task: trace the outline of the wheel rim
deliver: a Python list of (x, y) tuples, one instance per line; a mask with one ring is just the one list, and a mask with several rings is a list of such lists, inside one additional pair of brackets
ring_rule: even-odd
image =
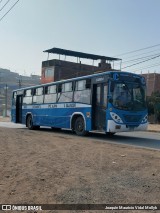
[(83, 121), (78, 121), (77, 124), (76, 128), (78, 132), (83, 132), (84, 128), (84, 124)]

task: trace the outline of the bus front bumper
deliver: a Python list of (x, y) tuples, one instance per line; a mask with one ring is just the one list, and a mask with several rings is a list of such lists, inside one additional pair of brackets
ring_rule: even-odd
[(112, 120), (108, 120), (107, 127), (107, 132), (114, 132), (114, 133), (118, 132), (122, 132), (137, 131), (143, 131), (147, 130), (148, 124), (148, 123), (139, 124), (137, 127), (137, 125), (133, 125), (119, 124), (115, 122)]

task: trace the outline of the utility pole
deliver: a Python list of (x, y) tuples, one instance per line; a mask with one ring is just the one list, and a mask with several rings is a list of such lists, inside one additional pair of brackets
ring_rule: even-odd
[(7, 117), (7, 103), (8, 97), (7, 96), (8, 88), (7, 83), (5, 87), (4, 86), (5, 94), (5, 112), (4, 117)]
[(22, 84), (22, 76), (20, 74), (18, 82), (19, 88), (21, 88)]

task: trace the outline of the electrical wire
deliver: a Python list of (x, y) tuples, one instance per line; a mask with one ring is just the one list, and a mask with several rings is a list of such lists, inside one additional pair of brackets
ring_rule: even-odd
[(2, 20), (13, 8), (18, 2), (20, 0), (18, 0), (13, 4), (15, 5), (12, 5), (12, 6), (0, 19), (1, 22)]
[(159, 53), (160, 49), (155, 49), (157, 50), (148, 51), (150, 52), (146, 52), (139, 54), (135, 54), (137, 55), (132, 56), (125, 58), (127, 57), (123, 57), (126, 59), (124, 60), (136, 57), (143, 55), (145, 55), (149, 53), (151, 53), (157, 51), (158, 51)]
[(10, 0), (8, 0), (3, 6), (0, 10), (1, 11), (2, 11), (4, 7), (8, 4)]
[(151, 57), (160, 55), (160, 53), (156, 53), (158, 54), (154, 54), (143, 57), (134, 59), (127, 61), (122, 62), (126, 64), (127, 63), (129, 63), (134, 61), (138, 61), (142, 59), (146, 59)]
[(147, 61), (152, 60), (156, 58), (160, 57), (160, 55), (158, 55), (156, 56), (151, 58), (137, 63), (121, 68), (123, 69), (133, 66), (137, 65), (138, 64), (143, 63)]
[(155, 45), (143, 48), (136, 50), (124, 53), (114, 56), (115, 57), (121, 56), (129, 54), (140, 51), (152, 48), (158, 46), (160, 46), (160, 44), (157, 44)]
[[(125, 62), (125, 64), (129, 64), (128, 66), (122, 67), (122, 69), (126, 69), (126, 68), (138, 65), (154, 59), (159, 57), (160, 56), (159, 49), (154, 50), (145, 52), (144, 52), (140, 54), (136, 54), (136, 55), (125, 58), (128, 59), (130, 58), (132, 60), (129, 60), (123, 61), (123, 65)], [(134, 51), (131, 51), (120, 55), (125, 55), (140, 51), (159, 46), (160, 44), (156, 44), (158, 45), (153, 45), (148, 47), (139, 49)], [(157, 64), (153, 64), (146, 66), (134, 69), (131, 71), (140, 71), (141, 69), (150, 68), (154, 67), (159, 66), (159, 63), (155, 63)], [(146, 54), (153, 52), (156, 52), (154, 51), (158, 51), (158, 53), (150, 55), (147, 55)], [(145, 55), (147, 56), (143, 56), (145, 57), (135, 58), (135, 57), (143, 55)], [(136, 62), (138, 63), (131, 64), (129, 63), (131, 63), (132, 62)], [(145, 60), (142, 59), (146, 59), (147, 60)], [(140, 60), (144, 60), (143, 61), (142, 61)]]
[(150, 68), (158, 66), (160, 66), (160, 63), (155, 63), (157, 64), (152, 64), (147, 66), (134, 69), (131, 71), (138, 71), (143, 69)]
[[(160, 53), (159, 53), (160, 49), (155, 49), (157, 50), (148, 51), (150, 52), (143, 53), (129, 57), (125, 58), (127, 59), (132, 58), (134, 59), (131, 60), (123, 61), (123, 64), (126, 63), (124, 64), (135, 61), (139, 61), (140, 59), (144, 59), (149, 57), (156, 56), (156, 55), (160, 54)], [(157, 51), (159, 52), (153, 55), (152, 53), (152, 55), (148, 55), (144, 57), (139, 58), (133, 58), (135, 57), (136, 57), (147, 54), (153, 52), (154, 52)], [(115, 61), (114, 64), (116, 65), (119, 63)]]

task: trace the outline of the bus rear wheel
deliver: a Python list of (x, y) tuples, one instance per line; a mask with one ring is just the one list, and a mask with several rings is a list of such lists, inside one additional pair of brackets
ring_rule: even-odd
[(85, 130), (85, 125), (84, 120), (81, 116), (77, 118), (76, 118), (74, 126), (74, 130), (76, 134), (80, 136), (84, 136), (87, 135), (88, 132)]

